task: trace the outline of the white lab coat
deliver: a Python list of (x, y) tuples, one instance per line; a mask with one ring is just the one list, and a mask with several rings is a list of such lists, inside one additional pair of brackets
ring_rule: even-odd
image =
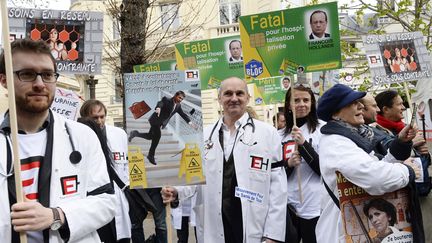
[[(294, 172), (288, 178), (288, 203), (295, 208), (297, 216), (306, 219), (311, 219), (320, 216), (321, 210), (321, 194), (325, 189), (321, 181), (321, 177), (313, 171), (306, 161), (302, 158), (300, 165), (296, 167)], [(309, 131), (307, 123), (303, 124), (300, 128), (305, 140), (310, 143), (315, 151), (318, 152), (318, 148), (321, 135), (320, 128), (326, 123), (320, 120), (316, 130), (312, 133)], [(291, 134), (285, 134), (281, 131), (282, 142), (286, 142), (292, 140)], [(300, 173), (301, 183), (301, 190), (303, 198), (303, 203), (300, 199), (300, 189), (298, 183), (298, 173)]]
[(195, 213), (193, 209), (195, 207), (196, 199), (197, 199), (196, 194), (194, 194), (190, 197), (184, 198), (183, 199), (179, 201), (179, 203), (178, 207), (174, 208), (172, 208), (171, 212), (172, 220), (172, 224), (174, 228), (174, 229), (179, 230), (182, 228), (182, 224), (183, 210), (183, 202), (186, 200), (190, 200), (190, 203), (191, 209), (189, 217), (189, 221), (192, 226), (196, 226)]
[[(239, 188), (262, 194), (262, 202), (241, 198), (243, 230), (243, 242), (252, 243), (262, 242), (263, 238), (268, 238), (284, 242), (285, 236), (287, 180), (285, 170), (281, 167), (271, 169), (271, 163), (280, 161), (282, 156), (280, 138), (275, 128), (263, 122), (253, 119), (255, 126), (254, 133), (251, 125), (243, 126), (247, 123), (248, 115), (246, 113), (239, 121), (243, 124), (239, 130), (233, 153), (238, 187)], [(206, 178), (206, 184), (187, 191), (197, 194), (196, 205), (194, 209), (197, 214), (197, 228), (198, 242), (202, 242), (201, 232), (206, 243), (219, 243), (225, 241), (221, 211), (223, 167), (223, 152), (219, 140), (219, 132), (222, 120), (220, 119), (216, 126), (207, 127), (204, 132), (204, 140), (208, 139), (213, 128), (215, 127), (211, 140), (213, 144), (212, 148), (204, 150), (204, 154)], [(260, 169), (252, 168), (252, 156), (263, 158), (264, 163), (268, 160), (268, 167), (264, 166)], [(180, 200), (185, 194), (179, 193)], [(200, 225), (203, 221), (204, 227)]]
[[(120, 128), (108, 125), (105, 126), (108, 145), (113, 155), (113, 167), (119, 177), (125, 185), (129, 185), (129, 176), (127, 154), (128, 151), (127, 136), (126, 132)], [(129, 215), (129, 205), (126, 197), (124, 193), (115, 182), (113, 182), (114, 186), (116, 201), (116, 208), (115, 217), (117, 240), (127, 238), (131, 238), (131, 223)]]
[[(54, 136), (52, 164), (51, 180), (50, 185), (50, 207), (60, 207), (66, 215), (70, 231), (69, 243), (78, 243), (101, 242), (96, 230), (111, 221), (114, 216), (115, 208), (114, 194), (103, 193), (92, 196), (86, 194), (109, 184), (109, 178), (103, 153), (97, 137), (93, 131), (88, 127), (73, 121), (67, 120), (55, 113), (51, 113), (54, 117)], [(0, 237), (3, 242), (11, 242), (10, 236), (11, 236), (10, 212), (8, 194), (6, 171), (6, 141), (4, 136), (0, 135), (0, 199)], [(77, 176), (77, 192), (65, 196), (62, 191), (61, 177)], [(76, 151), (80, 152), (82, 156), (81, 161), (76, 164), (70, 163), (69, 156), (72, 151), (72, 147), (66, 130), (65, 123), (67, 123)], [(50, 243), (58, 243), (63, 242), (58, 232), (50, 231)], [(4, 116), (1, 116), (0, 123), (2, 122)]]
[[(339, 171), (351, 182), (362, 188), (371, 195), (381, 195), (387, 192), (391, 192), (404, 187), (409, 183), (409, 173), (408, 168), (397, 160), (389, 153), (380, 162), (376, 157), (371, 154), (367, 154), (364, 150), (359, 147), (350, 139), (342, 136), (341, 135), (322, 135), (319, 146), (320, 163), (320, 167), (323, 179), (337, 197), (336, 175), (335, 172)], [(345, 242), (344, 236), (343, 225), (340, 211), (327, 193), (323, 197), (322, 203), (323, 207), (323, 211), (316, 227), (316, 234), (317, 242), (322, 243), (328, 243)]]

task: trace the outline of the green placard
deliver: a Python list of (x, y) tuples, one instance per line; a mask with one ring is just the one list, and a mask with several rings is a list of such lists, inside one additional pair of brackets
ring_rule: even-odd
[(211, 89), (219, 87), (221, 81), (229, 77), (235, 77), (244, 78), (243, 65), (242, 47), (239, 36), (232, 36), (228, 37), (181, 43), (175, 45), (176, 58), (179, 70), (198, 69), (200, 73), (201, 83), (202, 89)]
[(340, 44), (339, 24), (338, 19), (337, 2), (264, 13), (240, 17), (240, 34), (243, 45), (244, 56), (245, 76), (247, 80), (273, 77), (291, 73), (302, 72), (311, 72), (323, 70), (337, 69), (341, 67)]
[[(258, 79), (255, 79), (250, 82), (255, 84), (254, 89), (254, 99), (255, 97), (254, 104), (257, 105), (266, 105), (280, 103), (284, 103), (285, 99), (285, 95), (290, 85), (290, 81), (293, 77), (278, 76), (280, 77), (273, 77), (256, 80)], [(285, 81), (284, 83), (284, 79), (286, 79)]]
[(176, 61), (174, 60), (167, 60), (169, 61), (164, 61), (146, 64), (137, 65), (133, 66), (133, 69), (134, 73), (145, 72), (150, 72), (167, 71), (171, 71), (176, 70)]

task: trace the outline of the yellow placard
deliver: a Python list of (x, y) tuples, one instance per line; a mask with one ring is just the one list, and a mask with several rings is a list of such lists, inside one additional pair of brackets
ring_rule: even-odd
[(128, 154), (129, 168), (130, 184), (130, 188), (147, 188), (146, 169), (145, 171), (144, 160), (144, 156), (141, 151), (141, 148), (137, 146), (128, 146)]
[(189, 144), (186, 144), (185, 148), (182, 153), (180, 164), (180, 167), (178, 177), (181, 178), (185, 175), (186, 175), (186, 182), (189, 184), (194, 176), (199, 178), (202, 180), (204, 179), (202, 167), (202, 161), (201, 157), (200, 150), (197, 144), (193, 143)]

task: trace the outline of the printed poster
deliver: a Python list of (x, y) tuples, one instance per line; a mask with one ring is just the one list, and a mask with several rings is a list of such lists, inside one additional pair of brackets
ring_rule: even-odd
[(324, 70), (337, 69), (341, 68), (340, 41), (337, 2), (316, 5), (251, 15), (240, 17), (240, 35), (243, 46), (244, 60), (244, 72), (247, 80), (272, 77), (295, 73), (314, 72)]
[(143, 155), (145, 169), (130, 170), (133, 175), (140, 175), (136, 178), (145, 178), (147, 184), (137, 185), (137, 188), (144, 187), (160, 187), (164, 185), (187, 185), (204, 183), (205, 179), (201, 158), (202, 152), (202, 111), (199, 73), (196, 69), (191, 71), (172, 71), (129, 73), (124, 75), (125, 89), (126, 126), (129, 142), (129, 146)]
[(68, 119), (72, 120), (76, 120), (78, 116), (79, 110), (81, 103), (81, 99), (74, 91), (61, 88), (57, 87), (56, 89), (55, 96), (53, 102), (50, 107), (52, 111), (57, 113), (63, 116)]
[(177, 70), (177, 65), (175, 60), (167, 60), (169, 61), (165, 61), (150, 63), (138, 65), (133, 66), (133, 69), (134, 73), (145, 72), (151, 72), (166, 71), (170, 71)]
[(85, 74), (101, 74), (101, 69), (103, 30), (103, 12), (78, 11), (60, 10), (38, 9), (8, 8), (8, 16), (10, 20), (10, 36), (11, 40), (26, 38), (30, 38), (34, 40), (43, 40), (50, 46), (52, 55), (56, 61), (57, 69), (58, 73)]
[(200, 73), (201, 81), (202, 90), (218, 88), (223, 80), (229, 77), (238, 77), (244, 80), (243, 65), (243, 59), (244, 53), (242, 49), (243, 44), (239, 36), (232, 36), (228, 37), (189, 42), (176, 44), (175, 48), (177, 65), (179, 70), (198, 69)]
[(254, 99), (255, 97), (254, 104), (257, 105), (267, 105), (279, 103), (285, 103), (285, 97), (286, 93), (290, 86), (290, 82), (293, 78), (292, 74), (291, 76), (283, 76), (273, 77), (261, 79), (255, 79), (250, 82), (254, 84)]
[(388, 243), (413, 243), (413, 237), (409, 204), (409, 194), (407, 188), (402, 189), (379, 196), (372, 196), (367, 194), (365, 190), (351, 183), (340, 173), (336, 171), (337, 177), (337, 183), (342, 219), (344, 227), (346, 242), (368, 242), (373, 243), (377, 242)]
[(396, 83), (430, 78), (432, 74), (431, 69), (429, 53), (426, 48), (424, 42), (424, 38), (421, 32), (407, 32), (403, 33), (394, 33), (382, 35), (370, 35), (363, 37), (363, 41), (372, 78), (373, 84), (376, 85)]

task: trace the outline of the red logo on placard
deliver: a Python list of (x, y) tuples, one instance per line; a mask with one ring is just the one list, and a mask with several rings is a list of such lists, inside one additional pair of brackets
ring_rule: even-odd
[(291, 140), (281, 144), (283, 145), (283, 160), (285, 161), (289, 159), (292, 155), (293, 152), (295, 148), (295, 141)]
[(69, 195), (77, 192), (78, 190), (78, 185), (79, 183), (77, 179), (77, 175), (72, 175), (74, 176), (69, 176), (60, 178), (61, 182), (62, 190), (63, 195)]

